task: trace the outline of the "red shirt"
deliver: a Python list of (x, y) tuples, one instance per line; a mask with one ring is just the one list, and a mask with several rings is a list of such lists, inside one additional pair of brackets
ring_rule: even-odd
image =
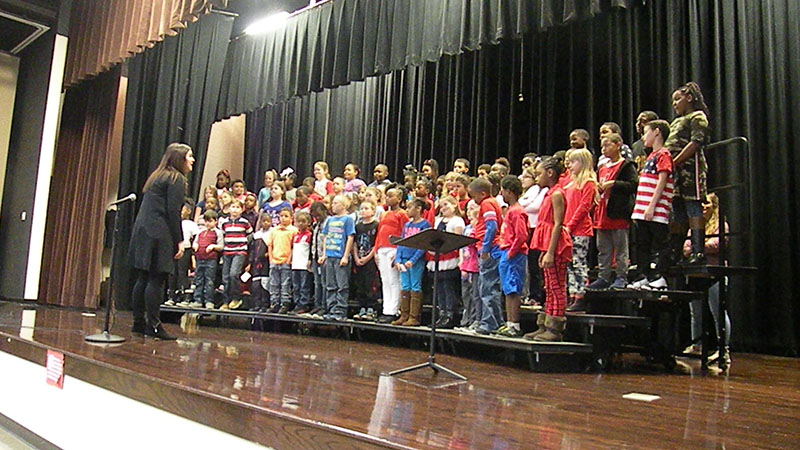
[(522, 206), (518, 203), (506, 209), (506, 215), (503, 221), (500, 233), (500, 248), (507, 251), (507, 256), (509, 260), (518, 254), (528, 254), (527, 240), (528, 236), (528, 218)]
[(572, 236), (593, 236), (592, 221), (590, 213), (593, 206), (596, 192), (596, 183), (587, 181), (580, 190), (574, 182), (571, 187), (565, 189), (566, 207), (564, 225), (570, 232)]
[(502, 224), (502, 211), (494, 198), (488, 195), (480, 204), (480, 208), (479, 213), (474, 225), (474, 237), (478, 239), (477, 246), (479, 253), (482, 252), (483, 242), (486, 232), (486, 222), (493, 221), (497, 223), (497, 232), (492, 242), (493, 246), (499, 244), (500, 231)]
[[(551, 199), (553, 193), (558, 192), (564, 193), (561, 187), (556, 184), (546, 193), (541, 205), (536, 226), (530, 244), (530, 248), (544, 252), (548, 252), (554, 226), (554, 214)], [(570, 236), (562, 226), (558, 240), (555, 257), (557, 261), (564, 262), (572, 261), (572, 240)]]
[(397, 247), (389, 242), (389, 236), (402, 236), (404, 225), (408, 222), (408, 218), (404, 210), (388, 210), (382, 214), (377, 229), (374, 248), (376, 251), (381, 248), (386, 247), (394, 248)]
[(435, 223), (435, 218), (436, 214), (434, 202), (429, 198), (424, 199), (429, 206), (428, 210), (422, 212), (422, 218), (428, 222), (432, 228)]
[(565, 170), (560, 176), (558, 181), (557, 182), (556, 186), (558, 186), (562, 188), (565, 188), (572, 180), (571, 174), (570, 174), (569, 170)]
[[(608, 230), (625, 229), (629, 228), (629, 219), (612, 219), (607, 216), (607, 206), (613, 187), (606, 190), (602, 193), (594, 215), (593, 224), (594, 228)], [(607, 181), (615, 180), (625, 160), (621, 158), (615, 163), (609, 162), (599, 169), (598, 174), (598, 178), (601, 185)]]
[(665, 147), (657, 151), (653, 151), (648, 157), (640, 174), (634, 208), (632, 215), (632, 219), (639, 220), (644, 220), (644, 214), (650, 202), (653, 198), (658, 183), (660, 171), (668, 173), (667, 183), (656, 205), (654, 212), (653, 222), (668, 224), (672, 205), (672, 200), (674, 187), (673, 182), (673, 161), (670, 153)]

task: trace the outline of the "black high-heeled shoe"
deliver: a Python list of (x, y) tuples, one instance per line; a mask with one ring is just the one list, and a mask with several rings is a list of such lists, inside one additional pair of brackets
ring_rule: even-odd
[(170, 341), (172, 340), (176, 340), (177, 338), (171, 335), (166, 332), (161, 324), (157, 325), (159, 326), (153, 327), (147, 327), (145, 331), (145, 336), (154, 338), (158, 340), (166, 340)]
[(134, 334), (138, 334), (142, 335), (145, 334), (146, 328), (146, 323), (144, 319), (134, 319), (131, 331)]

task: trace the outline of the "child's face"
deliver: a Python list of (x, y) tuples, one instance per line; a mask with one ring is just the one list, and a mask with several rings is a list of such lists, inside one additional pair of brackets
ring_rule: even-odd
[(600, 142), (602, 142), (602, 154), (608, 158), (613, 159), (611, 160), (616, 160), (620, 152), (620, 144), (615, 143), (608, 139), (604, 139)]
[(531, 174), (529, 170), (525, 170), (522, 175), (521, 177), (521, 181), (523, 189), (526, 190), (532, 186), (533, 186), (535, 182), (534, 175)]
[(294, 186), (294, 180), (292, 177), (286, 176), (288, 177), (284, 177), (283, 180), (285, 186), (287, 190), (290, 189), (292, 189)]
[(378, 198), (374, 191), (368, 190), (364, 192), (364, 199), (361, 201), (368, 201), (374, 204), (379, 204)]
[(415, 204), (413, 204), (408, 206), (407, 210), (407, 214), (409, 218), (416, 218), (420, 217), (421, 210), (420, 207)]
[(283, 190), (279, 185), (275, 184), (274, 183), (270, 190), (272, 200), (278, 200), (283, 198)]
[(599, 136), (601, 143), (607, 135), (614, 133), (613, 132), (609, 126), (605, 125), (604, 125), (600, 127), (599, 132)]
[(490, 195), (486, 192), (480, 192), (470, 188), (469, 193), (470, 197), (477, 203), (478, 203), (482, 202), (485, 198), (489, 196)]
[(400, 204), (401, 200), (400, 196), (397, 191), (390, 191), (386, 196), (386, 204), (390, 207), (395, 207)]
[(339, 194), (343, 192), (345, 187), (345, 183), (344, 179), (340, 178), (337, 177), (333, 182), (333, 186), (334, 190), (335, 193)]
[(241, 205), (237, 202), (230, 204), (229, 210), (230, 216), (235, 219), (236, 218), (240, 217), (241, 213), (242, 213), (242, 209)]
[(228, 192), (226, 191), (222, 193), (221, 198), (221, 202), (223, 207), (230, 205), (233, 199), (232, 195)]
[(307, 203), (308, 199), (308, 195), (302, 190), (298, 190), (296, 193), (296, 200), (298, 205), (304, 205)]
[(216, 186), (221, 189), (222, 188), (227, 187), (230, 179), (223, 174), (219, 174), (217, 177)]
[(292, 224), (292, 214), (288, 211), (283, 211), (279, 212), (279, 217), (281, 225), (284, 226), (288, 226)]
[(375, 209), (370, 203), (366, 203), (360, 206), (359, 213), (360, 217), (365, 221), (370, 221), (374, 217), (375, 213)]
[(308, 228), (309, 224), (308, 218), (304, 215), (299, 215), (295, 221), (296, 226), (300, 231), (304, 231)]
[(536, 177), (537, 183), (540, 187), (544, 188), (545, 187), (549, 187), (552, 183), (552, 179), (555, 172), (551, 170), (547, 170), (543, 169), (541, 165), (536, 168)]
[(357, 172), (352, 164), (349, 164), (344, 167), (343, 175), (346, 180), (352, 180), (357, 176)]
[(432, 178), (432, 174), (433, 174), (431, 166), (427, 165), (423, 165), (422, 169), (422, 173), (426, 176), (430, 178)]
[(218, 200), (215, 198), (209, 198), (206, 202), (206, 210), (216, 210), (218, 207)]
[(206, 200), (206, 202), (209, 198), (216, 197), (216, 189), (212, 188), (206, 188), (204, 192), (204, 200)]
[(510, 191), (506, 189), (501, 189), (501, 194), (504, 200), (507, 204), (511, 204), (512, 202), (517, 200), (517, 196), (513, 193)]
[(460, 198), (465, 198), (468, 194), (467, 188), (463, 183), (456, 181), (455, 183), (454, 181), (454, 186)]
[(334, 214), (339, 215), (345, 214), (347, 210), (347, 205), (345, 201), (341, 199), (334, 199), (331, 204), (331, 209)]
[(439, 207), (441, 215), (445, 217), (450, 217), (454, 215), (455, 214), (455, 210), (453, 204), (449, 201), (441, 201)]
[(381, 166), (376, 166), (373, 172), (373, 174), (374, 180), (380, 183), (388, 177), (388, 170), (384, 168)]
[(238, 182), (233, 184), (232, 189), (234, 196), (238, 197), (242, 195), (245, 191), (245, 187), (243, 183)]
[(652, 148), (655, 141), (655, 139), (658, 134), (657, 129), (649, 126), (645, 124), (644, 130), (645, 132), (642, 138), (645, 147)]
[(415, 187), (415, 196), (418, 197), (426, 197), (429, 193), (426, 183), (422, 182), (418, 182)]
[(361, 202), (365, 201), (366, 197), (366, 188), (365, 186), (361, 186), (358, 191), (358, 196), (359, 202)]
[(586, 142), (578, 133), (574, 132), (570, 134), (569, 139), (570, 143), (570, 147), (574, 149), (581, 149), (586, 147)]
[(691, 104), (693, 101), (693, 97), (687, 93), (683, 93), (680, 89), (673, 92), (672, 97), (672, 105), (674, 110), (678, 116), (682, 116), (690, 112), (691, 112)]
[(569, 162), (569, 169), (572, 175), (575, 175), (579, 173), (583, 168), (583, 164), (576, 158), (572, 158)]
[(191, 214), (191, 210), (188, 206), (184, 205), (181, 208), (181, 218), (184, 219), (184, 220), (189, 218)]
[(327, 196), (323, 198), (323, 203), (328, 211), (331, 211), (332, 205), (332, 201), (331, 196)]
[(266, 230), (270, 228), (271, 226), (271, 217), (265, 214), (261, 217), (260, 221), (260, 225), (262, 230)]
[(470, 220), (471, 221), (475, 221), (478, 215), (479, 211), (479, 206), (474, 202), (470, 202), (467, 207), (467, 215)]
[(245, 203), (245, 208), (243, 208), (247, 211), (251, 211), (255, 209), (257, 205), (257, 201), (255, 197), (251, 195), (249, 195), (245, 198), (244, 205)]
[(217, 223), (217, 219), (206, 219), (204, 222), (205, 228), (208, 230), (212, 230), (216, 228)]
[(643, 135), (645, 131), (644, 128), (648, 121), (649, 121), (646, 115), (642, 114), (639, 114), (636, 121), (636, 128), (637, 132), (639, 135)]
[(463, 162), (459, 161), (455, 162), (453, 167), (453, 171), (458, 173), (460, 174), (464, 174), (468, 172), (468, 170)]
[(456, 188), (454, 181), (451, 179), (449, 179), (445, 181), (445, 187), (447, 190), (447, 192), (453, 192)]
[(265, 177), (264, 182), (265, 187), (271, 188), (272, 187), (274, 182), (275, 182), (275, 175), (272, 171), (265, 173)]
[(478, 169), (478, 177), (486, 179), (487, 177), (488, 179), (488, 171), (487, 173), (485, 169)]
[(327, 174), (325, 170), (319, 165), (315, 165), (313, 170), (314, 176), (317, 180), (322, 180), (322, 179), (326, 178)]

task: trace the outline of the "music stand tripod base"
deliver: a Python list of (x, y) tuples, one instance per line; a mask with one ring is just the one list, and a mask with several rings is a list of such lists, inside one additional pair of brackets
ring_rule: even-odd
[(111, 334), (107, 331), (103, 331), (102, 333), (90, 335), (85, 337), (85, 341), (92, 343), (101, 343), (106, 344), (121, 343), (126, 341), (126, 339), (120, 336)]
[(439, 293), (437, 288), (440, 256), (471, 244), (478, 241), (476, 239), (448, 232), (432, 229), (427, 229), (417, 234), (401, 240), (390, 236), (390, 242), (394, 245), (398, 245), (433, 252), (435, 260), (434, 283), (429, 355), (427, 362), (387, 373), (391, 377), (423, 368), (430, 367), (435, 373), (442, 372), (465, 382), (467, 378), (435, 362), (436, 329), (438, 297)]

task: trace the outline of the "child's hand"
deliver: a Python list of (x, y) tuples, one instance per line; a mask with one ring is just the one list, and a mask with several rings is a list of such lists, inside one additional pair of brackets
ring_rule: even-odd
[(398, 262), (395, 266), (397, 271), (402, 272), (406, 272), (406, 268), (403, 264), (399, 263)]
[(554, 267), (554, 255), (548, 251), (547, 253), (540, 257), (540, 267), (543, 268), (550, 268)]
[(318, 263), (319, 265), (323, 265), (325, 262), (326, 257), (323, 255), (318, 258)]
[(404, 263), (405, 269), (410, 269), (413, 265), (414, 264), (410, 261), (408, 261)]
[(649, 205), (644, 214), (644, 217), (646, 221), (652, 221), (654, 214), (655, 206), (653, 205)]
[(349, 259), (347, 255), (346, 255), (340, 259), (340, 264), (339, 262), (340, 267), (343, 267), (348, 265), (349, 261)]
[(489, 259), (489, 253), (487, 252), (482, 252), (480, 255), (480, 259), (485, 260)]

